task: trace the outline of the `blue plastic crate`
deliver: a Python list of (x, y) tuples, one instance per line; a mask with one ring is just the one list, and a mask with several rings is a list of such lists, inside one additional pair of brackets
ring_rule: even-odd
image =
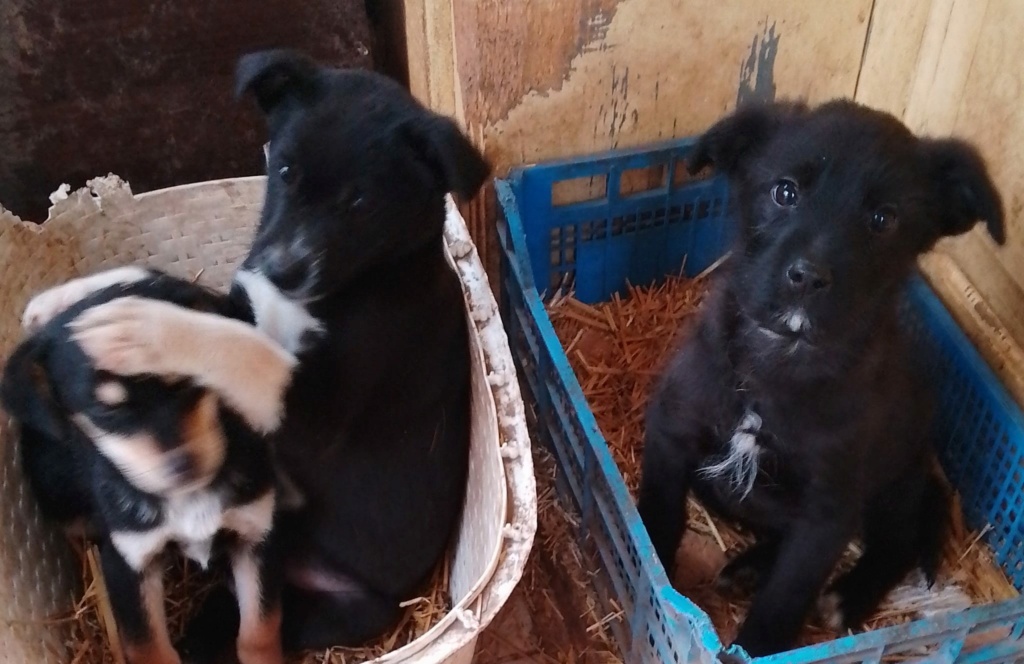
[[(581, 538), (602, 566), (594, 581), (606, 611), (623, 613), (612, 629), (624, 657), (629, 662), (713, 662), (723, 647), (706, 613), (671, 587), (544, 308), (543, 296), (571, 283), (579, 300), (596, 303), (625, 290), (626, 283), (646, 284), (678, 271), (685, 259), (685, 272), (694, 276), (724, 254), (731, 236), (727, 183), (721, 178), (687, 180), (682, 162), (693, 140), (681, 140), (650, 147), (526, 167), (495, 183), (502, 213), (498, 231), (502, 247), (502, 312), (527, 395), (559, 466), (559, 489), (581, 515)], [(932, 374), (941, 399), (937, 427), (942, 463), (960, 493), (967, 522), (973, 527), (992, 526), (985, 539), (1018, 590), (1024, 586), (1024, 416), (923, 279), (916, 277), (909, 286), (904, 310), (907, 327)], [(862, 634), (753, 661), (775, 663), (888, 661), (891, 656), (914, 656), (918, 661), (970, 663), (1024, 661), (1024, 598)]]

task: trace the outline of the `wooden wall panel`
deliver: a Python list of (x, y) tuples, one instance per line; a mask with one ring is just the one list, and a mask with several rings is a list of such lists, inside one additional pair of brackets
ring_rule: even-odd
[(0, 0), (0, 202), (25, 218), (45, 219), (49, 194), (66, 181), (74, 190), (95, 176), (113, 171), (132, 183), (135, 192), (222, 177), (262, 173), (263, 122), (251, 101), (237, 102), (233, 96), (235, 59), (251, 50), (285, 46), (299, 48), (335, 66), (373, 66), (371, 33), (363, 0), (314, 0), (298, 3), (285, 0), (200, 2), (149, 2), (133, 0), (93, 0), (85, 3), (60, 0)]
[[(465, 89), (467, 125), (481, 127), (486, 152), (502, 170), (511, 165), (695, 134), (732, 108), (743, 94), (763, 98), (794, 95), (816, 100), (853, 93), (860, 64), (871, 2), (811, 3), (782, 0), (750, 2), (640, 0), (582, 3), (568, 18), (550, 7), (574, 4), (509, 2), (479, 3), (474, 0), (456, 0), (456, 31), (460, 36), (460, 10), (477, 17), (491, 10), (493, 21), (470, 20), (478, 29), (475, 40), (457, 41), (456, 55), (462, 83), (478, 83), (479, 94), (469, 95)], [(487, 74), (503, 73), (485, 82)]]
[[(437, 109), (457, 115), (502, 175), (512, 166), (550, 158), (630, 146), (697, 133), (745, 98), (803, 97), (812, 100), (854, 95), (873, 0), (853, 0), (841, 3), (813, 3), (796, 0), (450, 0), (406, 0), (411, 87), (416, 95)], [(464, 213), (489, 268), (496, 267), (493, 201), (486, 197)]]
[(1019, 37), (1024, 26), (1024, 4), (1013, 0), (877, 0), (856, 99), (899, 115), (915, 131), (938, 136), (955, 135), (969, 140), (980, 148), (1002, 193), (1007, 216), (1007, 245), (1001, 248), (994, 244), (980, 227), (965, 236), (940, 243), (937, 256), (923, 262), (927, 275), (991, 364), (1011, 388), (1019, 401), (1024, 402), (1024, 298), (1024, 235), (1021, 216), (1024, 202), (1024, 108), (1020, 105), (1024, 75), (1024, 46)]

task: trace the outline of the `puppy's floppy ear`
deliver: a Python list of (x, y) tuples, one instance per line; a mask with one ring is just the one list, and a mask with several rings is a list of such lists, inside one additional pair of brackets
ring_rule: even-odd
[(475, 195), (491, 173), (491, 167), (480, 152), (463, 133), (452, 119), (432, 113), (407, 121), (402, 127), (402, 132), (418, 156), (436, 175), (444, 191), (453, 193), (464, 199), (470, 199)]
[(985, 221), (989, 235), (1000, 245), (1005, 243), (1004, 214), (1001, 198), (993, 183), (983, 159), (976, 149), (964, 141), (953, 139), (936, 140), (922, 139), (921, 144), (928, 173), (934, 188), (939, 235), (958, 235), (968, 231), (979, 221)]
[(239, 97), (250, 92), (254, 95), (263, 113), (269, 113), (283, 100), (288, 97), (307, 99), (315, 94), (317, 87), (317, 77), (320, 68), (313, 60), (300, 53), (287, 49), (275, 49), (252, 53), (242, 56), (237, 63), (235, 76), (236, 82), (235, 95)]
[(23, 424), (54, 438), (64, 437), (66, 419), (60, 415), (61, 409), (55, 401), (48, 378), (40, 365), (49, 350), (49, 342), (38, 335), (34, 335), (19, 345), (6, 363), (0, 383), (0, 401), (8, 414)]
[(793, 102), (781, 102), (765, 105), (749, 105), (739, 109), (715, 124), (700, 137), (687, 159), (687, 169), (691, 175), (710, 165), (725, 175), (735, 175), (744, 158), (761, 145), (768, 141), (787, 119), (806, 111), (805, 104)]

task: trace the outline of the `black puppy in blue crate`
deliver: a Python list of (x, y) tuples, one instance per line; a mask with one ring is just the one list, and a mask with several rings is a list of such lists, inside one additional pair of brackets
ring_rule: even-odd
[[(822, 618), (834, 628), (856, 628), (909, 572), (919, 565), (933, 583), (949, 518), (949, 496), (936, 472), (930, 433), (931, 400), (910, 365), (896, 314), (901, 292), (919, 257), (941, 238), (965, 233), (981, 219), (996, 242), (1004, 240), (1002, 202), (978, 153), (962, 141), (918, 138), (894, 117), (847, 101), (834, 101), (815, 108), (785, 103), (741, 109), (713, 126), (699, 139), (687, 163), (691, 173), (710, 165), (729, 179), (739, 231), (737, 242), (693, 334), (670, 362), (648, 405), (639, 511), (669, 575), (686, 525), (686, 500), (691, 491), (711, 510), (750, 529), (757, 542), (725, 566), (723, 582), (752, 581), (756, 594), (735, 643), (755, 657), (791, 649), (816, 601)], [(864, 552), (853, 568), (825, 588), (843, 552), (854, 538), (861, 538)]]

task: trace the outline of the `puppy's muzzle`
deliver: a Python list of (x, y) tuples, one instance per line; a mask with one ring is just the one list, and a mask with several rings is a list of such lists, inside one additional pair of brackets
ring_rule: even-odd
[(788, 287), (794, 292), (802, 296), (807, 296), (825, 292), (832, 286), (832, 270), (826, 266), (816, 263), (804, 258), (799, 258), (787, 267), (785, 275)]
[(180, 451), (170, 456), (166, 463), (169, 471), (176, 479), (183, 480), (192, 480), (196, 470), (195, 464), (187, 453)]
[(260, 271), (280, 290), (286, 292), (294, 292), (299, 291), (306, 287), (312, 276), (312, 263), (307, 256), (292, 249), (276, 247), (266, 251), (259, 263)]

